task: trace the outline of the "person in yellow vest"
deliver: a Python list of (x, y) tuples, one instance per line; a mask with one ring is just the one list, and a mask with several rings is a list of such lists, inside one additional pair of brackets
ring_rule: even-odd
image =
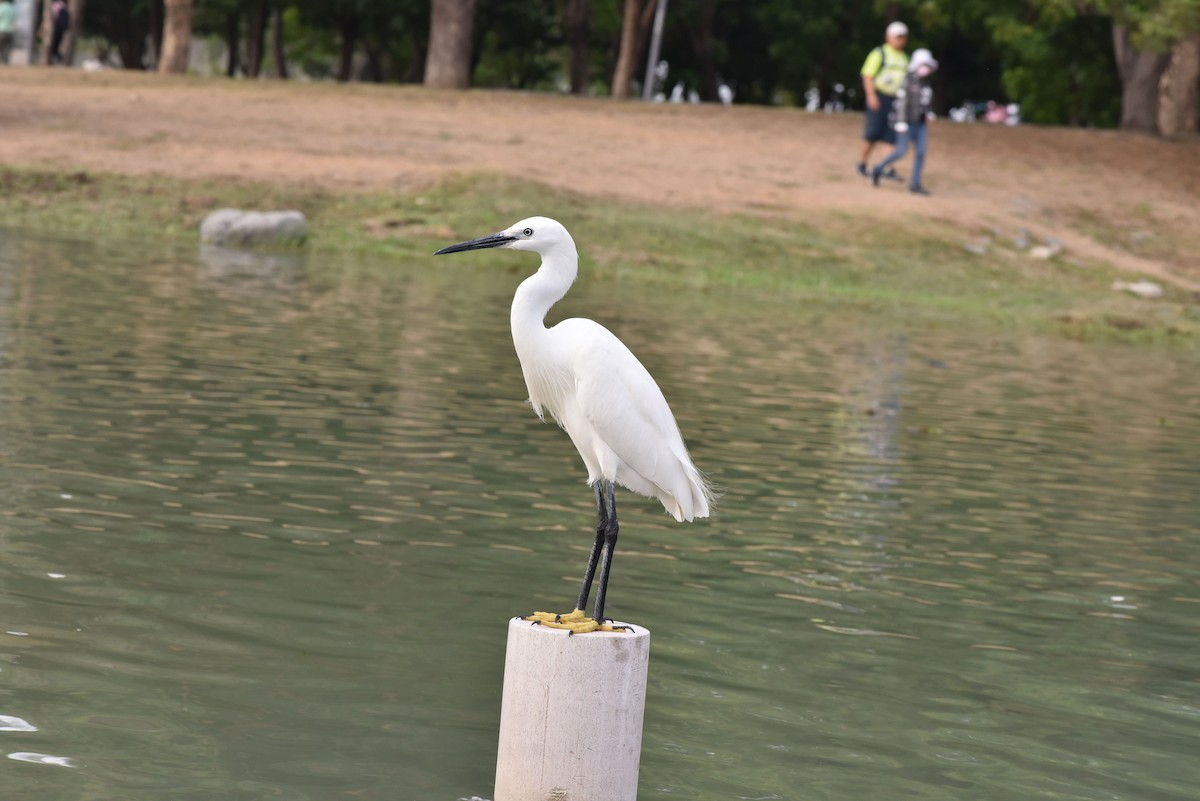
[(889, 117), (896, 94), (903, 84), (908, 70), (908, 57), (905, 51), (908, 35), (908, 27), (902, 22), (897, 21), (889, 24), (885, 32), (885, 43), (868, 54), (861, 71), (867, 105), (863, 145), (856, 172), (865, 177), (869, 176), (867, 165), (872, 150), (877, 142), (895, 143), (896, 136), (889, 123)]

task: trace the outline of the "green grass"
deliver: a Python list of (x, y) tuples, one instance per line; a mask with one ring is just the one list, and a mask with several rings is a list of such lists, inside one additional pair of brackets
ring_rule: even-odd
[(766, 217), (722, 216), (698, 210), (664, 209), (582, 196), (489, 174), (477, 174), (393, 193), (334, 192), (303, 185), (271, 185), (25, 169), (0, 169), (0, 217), (9, 227), (83, 238), (147, 238), (187, 247), (198, 242), (198, 224), (210, 210), (227, 206), (251, 209), (296, 208), (308, 215), (312, 235), (306, 247), (323, 257), (315, 269), (372, 270), (391, 261), (422, 262), (442, 245), (488, 233), (534, 213), (554, 216), (567, 223), (581, 248), (581, 269), (588, 281), (618, 277), (657, 286), (770, 294), (809, 303), (845, 304), (912, 319), (1063, 334), (1075, 338), (1200, 345), (1200, 319), (1194, 298), (1178, 290), (1153, 303), (1112, 291), (1110, 283), (1123, 276), (1102, 265), (1076, 265), (1061, 260), (1039, 261), (994, 242), (987, 256), (972, 255), (962, 248), (972, 233), (930, 221), (889, 224), (833, 213), (802, 223)]

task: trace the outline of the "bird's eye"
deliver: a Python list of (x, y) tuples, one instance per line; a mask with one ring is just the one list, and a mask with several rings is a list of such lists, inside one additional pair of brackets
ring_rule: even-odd
[(526, 227), (522, 232), (525, 237), (531, 237), (533, 233), (533, 229)]

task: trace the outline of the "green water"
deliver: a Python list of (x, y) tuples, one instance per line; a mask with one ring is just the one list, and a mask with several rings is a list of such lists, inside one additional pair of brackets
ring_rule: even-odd
[[(211, 257), (51, 242), (0, 234), (0, 719), (0, 795), (5, 801), (316, 800), (446, 801), (491, 795), (506, 618), (534, 607), (569, 607), (591, 543), (592, 496), (567, 437), (531, 414), (507, 331), (507, 303), (531, 256), (495, 253), (416, 267), (277, 262), (235, 265)], [(656, 504), (626, 495), (608, 612), (654, 631), (641, 778), (641, 799), (1082, 799), (1195, 800), (1200, 791), (1200, 359), (1167, 350), (1079, 344), (749, 296), (681, 292), (583, 279), (563, 307), (602, 320), (632, 346), (665, 388), (698, 463), (724, 491), (714, 519), (678, 526)]]

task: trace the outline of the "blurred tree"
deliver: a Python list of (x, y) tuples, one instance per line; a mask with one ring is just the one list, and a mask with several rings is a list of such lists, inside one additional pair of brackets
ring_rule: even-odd
[(1162, 78), (1172, 60), (1172, 47), (1200, 31), (1200, 0), (1089, 0), (1090, 6), (1097, 11), (1111, 15), (1113, 49), (1122, 86), (1120, 127), (1124, 129), (1159, 134), (1159, 105), (1163, 102)]
[(86, 5), (86, 0), (68, 0), (68, 7), (70, 18), (69, 29), (62, 47), (65, 64), (70, 65), (74, 64), (77, 43), (81, 33)]
[(298, 4), (298, 21), (307, 27), (336, 34), (337, 43), (337, 61), (332, 73), (337, 81), (346, 82), (355, 78), (355, 56), (361, 44), (364, 33), (368, 28), (368, 16), (378, 3), (371, 0), (345, 0), (341, 3), (328, 0), (301, 0)]
[[(760, 26), (768, 38), (767, 51), (776, 64), (778, 84), (797, 102), (811, 86), (816, 88), (822, 101), (830, 99), (839, 83), (847, 91), (860, 89), (859, 71), (870, 50), (881, 45), (886, 24), (884, 14), (872, 0), (855, 0), (834, 4), (813, 0), (788, 1), (773, 0), (759, 7)], [(898, 13), (894, 3), (888, 3), (887, 13)]]
[(563, 25), (570, 48), (569, 85), (571, 94), (586, 94), (590, 84), (590, 61), (589, 38), (591, 23), (591, 8), (589, 0), (566, 0), (563, 12)]
[(164, 33), (158, 68), (158, 73), (186, 73), (189, 62), (194, 4), (193, 0), (165, 0)]
[(715, 103), (718, 99), (718, 85), (719, 79), (717, 59), (715, 25), (718, 6), (718, 0), (686, 0), (683, 2), (684, 20), (683, 27), (687, 35), (699, 72), (699, 92), (703, 100)]
[(270, 11), (269, 0), (258, 0), (249, 10), (249, 18), (245, 72), (248, 77), (257, 78), (260, 74), (264, 60), (265, 46), (265, 37)]
[(557, 89), (555, 79), (562, 73), (563, 21), (559, 0), (479, 0), (478, 13), (481, 19), (489, 20), (488, 26), (477, 26), (475, 40), (472, 49), (471, 71), (476, 85), (520, 89)]
[(391, 79), (407, 83), (423, 83), (429, 50), (432, 8), (429, 0), (376, 0), (368, 17), (369, 23), (365, 39), (386, 56), (387, 68)]
[(1022, 118), (1031, 122), (1080, 126), (1114, 127), (1119, 120), (1121, 87), (1110, 39), (1111, 24), (1104, 18), (1089, 14), (1078, 14), (1072, 9), (1048, 7), (1022, 15), (1020, 9), (988, 19), (993, 40), (1002, 51), (1002, 78), (1005, 95), (1020, 103)]
[[(670, 63), (669, 85), (679, 81), (715, 101), (721, 80), (734, 86), (738, 102), (799, 103), (815, 89), (820, 103), (834, 97), (859, 107), (858, 71), (867, 53), (880, 43), (887, 20), (901, 17), (911, 26), (910, 48), (929, 46), (943, 65), (935, 78), (935, 107), (940, 113), (967, 101), (1019, 101), (1024, 119), (1034, 122), (1123, 127), (1134, 130), (1195, 131), (1197, 85), (1200, 80), (1200, 0), (845, 0), (839, 4), (817, 0), (673, 0), (669, 3), (661, 57)], [(646, 45), (658, 0), (170, 0), (164, 12), (170, 22), (184, 6), (194, 6), (194, 34), (222, 37), (228, 49), (225, 74), (257, 77), (263, 70), (268, 45), (279, 77), (296, 69), (311, 77), (427, 82), (431, 86), (478, 85), (518, 88), (569, 88), (570, 92), (628, 95), (645, 64)], [(168, 29), (169, 54), (161, 47), (165, 0), (88, 0), (85, 21), (82, 0), (70, 0), (78, 22), (117, 49), (126, 68), (157, 64), (163, 49), (162, 70), (175, 69), (178, 43)]]
[(1110, 22), (1083, 0), (908, 0), (900, 5), (913, 30), (909, 47), (929, 46), (942, 63), (935, 79), (935, 108), (941, 112), (968, 101), (996, 100), (1020, 103), (1022, 119), (1033, 122), (1084, 125), (1113, 126), (1119, 120), (1121, 88), (1112, 47)]
[(471, 51), (474, 16), (476, 0), (431, 0), (430, 38), (425, 73), (425, 85), (434, 88), (466, 88), (470, 81)]
[(657, 3), (657, 0), (624, 0), (624, 9), (622, 15), (621, 37), (617, 60), (612, 79), (611, 93), (614, 98), (629, 98), (632, 83), (644, 51)]
[(150, 7), (155, 0), (90, 0), (87, 9), (87, 17), (84, 21), (84, 29), (89, 33), (103, 38), (111, 47), (115, 47), (123, 67), (127, 69), (145, 69), (147, 58), (145, 47), (150, 31)]
[[(613, 74), (619, 53), (622, 26), (623, 0), (587, 0), (588, 14), (588, 23), (586, 42), (588, 85), (584, 91), (590, 94), (606, 95), (611, 93), (610, 79)], [(565, 22), (562, 26), (571, 48), (569, 29)]]
[(1160, 85), (1160, 97), (1158, 127), (1163, 135), (1172, 137), (1198, 133), (1198, 95), (1200, 91), (1200, 33), (1192, 33), (1189, 37), (1177, 43), (1172, 50), (1172, 58)]
[(286, 53), (284, 45), (284, 9), (282, 5), (277, 5), (273, 10), (271, 15), (272, 29), (272, 49), (275, 66), (275, 77), (279, 79), (284, 80), (288, 78), (288, 73)]
[(237, 74), (241, 62), (240, 40), (241, 36), (240, 13), (242, 3), (237, 0), (199, 0), (195, 5), (192, 23), (193, 37), (220, 36), (227, 47), (225, 73), (231, 77)]
[(1161, 45), (1153, 45), (1153, 49), (1145, 49), (1135, 42), (1134, 29), (1127, 21), (1119, 22), (1114, 18), (1112, 29), (1113, 44), (1118, 70), (1122, 85), (1122, 98), (1120, 127), (1124, 129), (1158, 133), (1159, 84), (1170, 60), (1170, 51), (1160, 49)]
[(226, 75), (231, 78), (236, 76), (241, 66), (241, 39), (240, 35), (241, 25), (241, 14), (236, 8), (230, 8), (225, 11), (225, 40), (227, 51)]
[(147, 67), (156, 67), (161, 57), (164, 32), (165, 0), (152, 0), (149, 4), (149, 28), (152, 47), (148, 59)]
[(336, 75), (338, 81), (345, 82), (351, 79), (354, 66), (354, 55), (360, 34), (362, 17), (361, 10), (354, 4), (346, 4), (340, 7), (341, 12), (338, 16), (337, 26), (340, 37), (340, 46), (338, 64)]

